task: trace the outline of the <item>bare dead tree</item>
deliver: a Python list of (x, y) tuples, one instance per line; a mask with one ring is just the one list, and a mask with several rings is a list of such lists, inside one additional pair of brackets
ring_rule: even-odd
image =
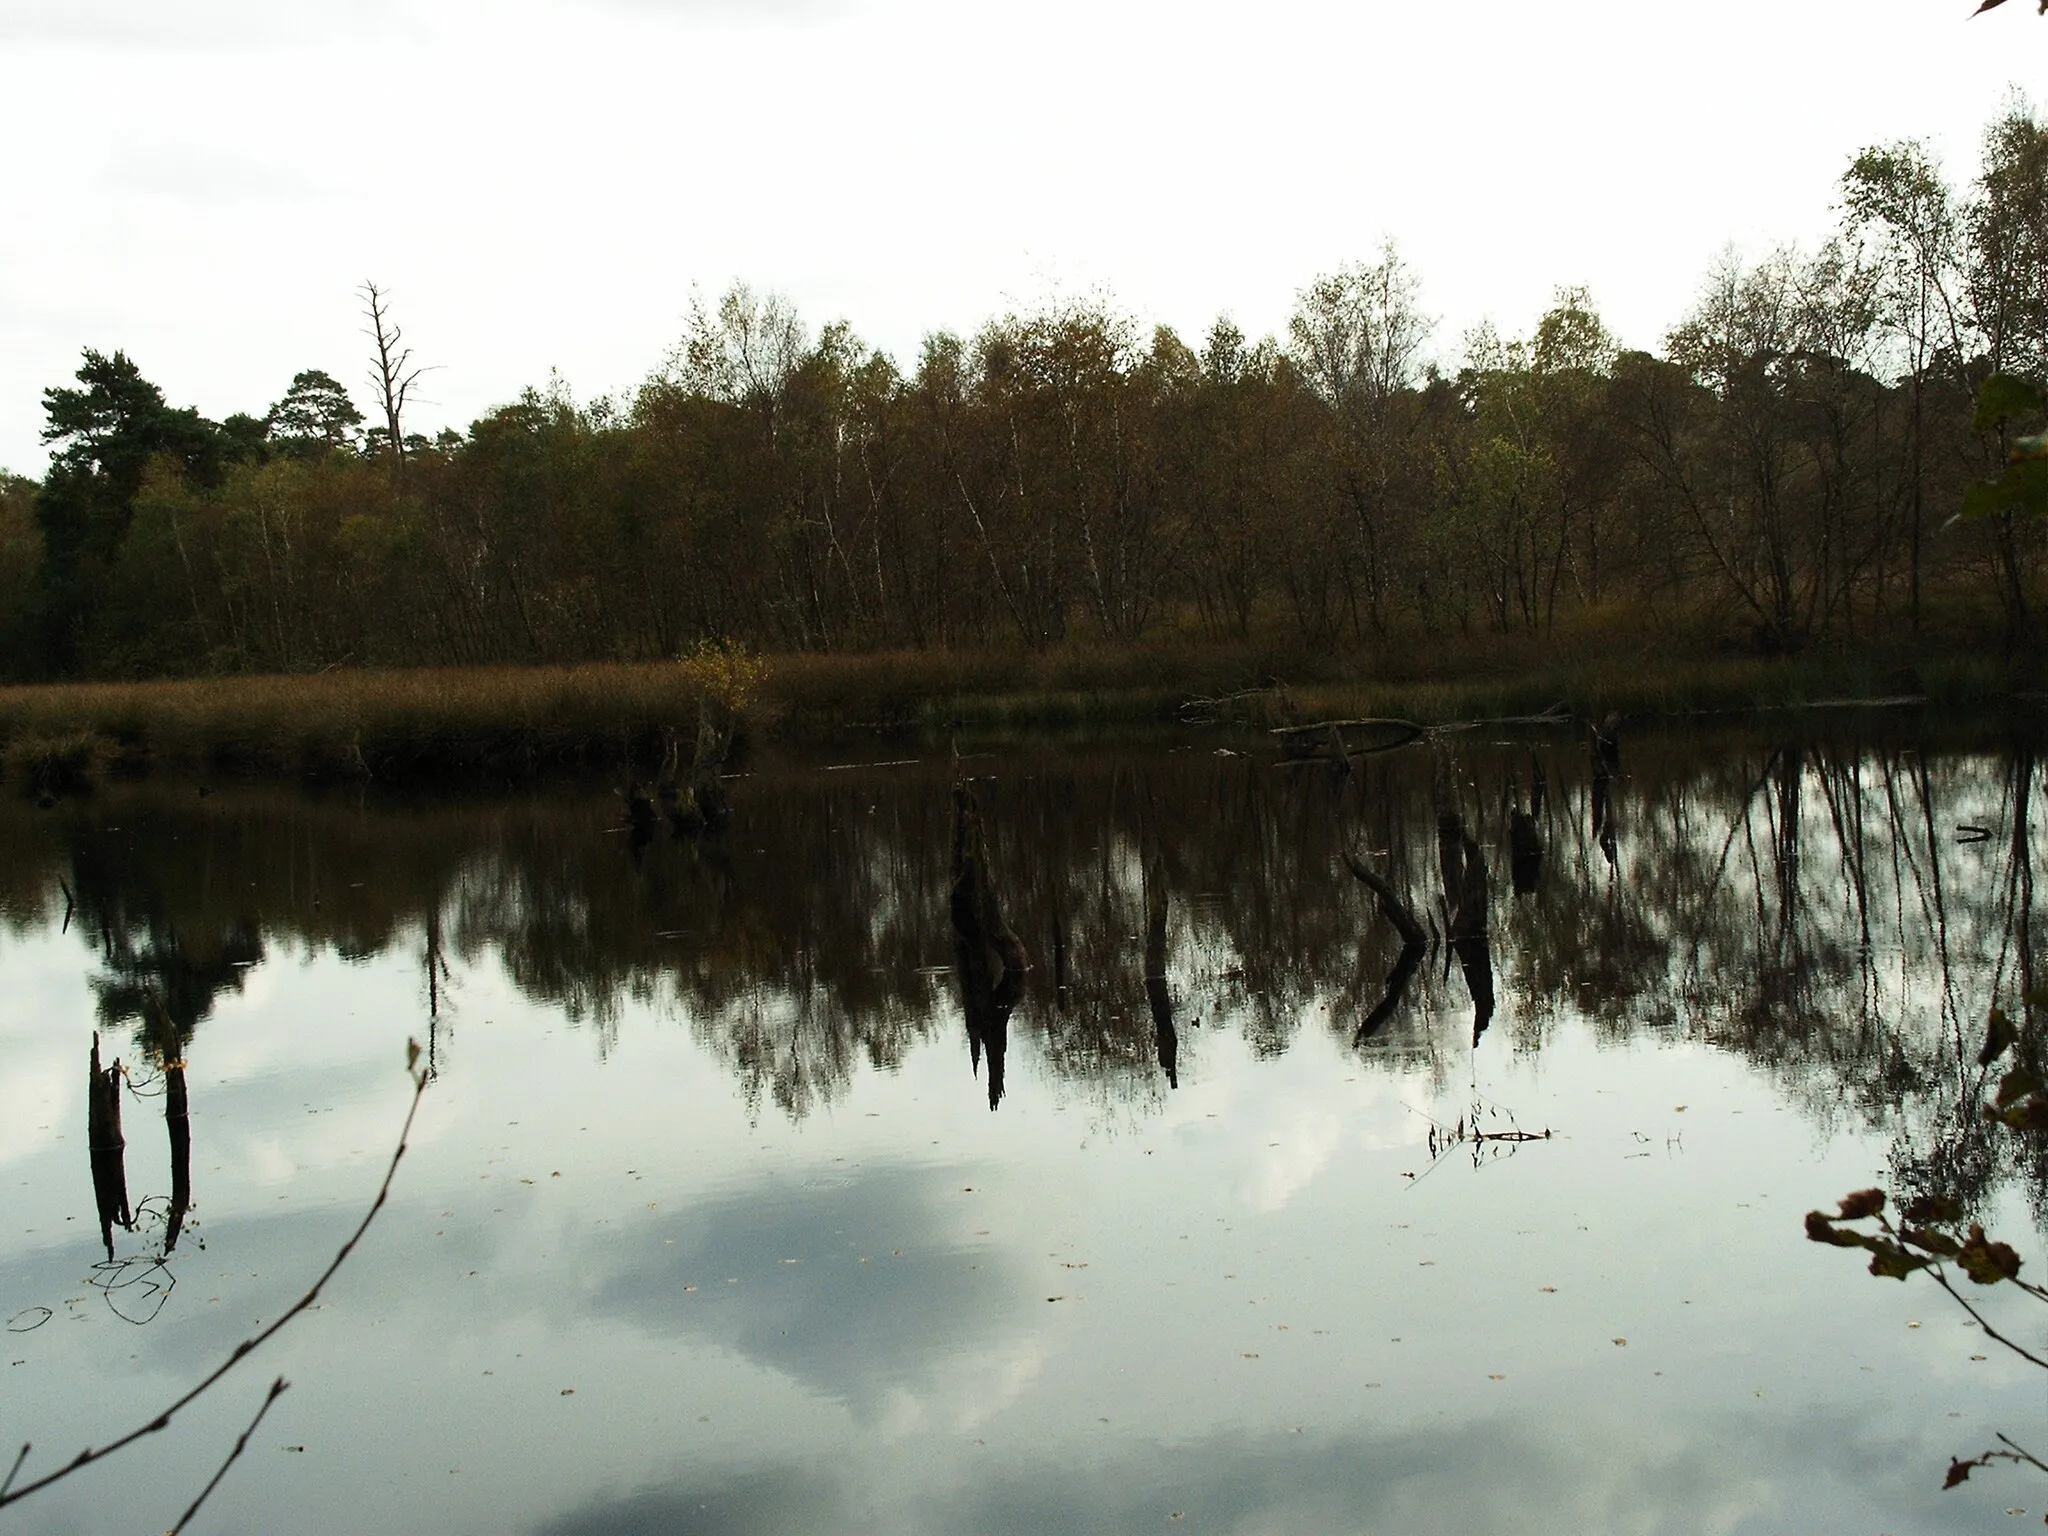
[(359, 290), (368, 324), (364, 333), (373, 341), (374, 353), (370, 380), (384, 414), (387, 432), (402, 468), (406, 452), (401, 416), (412, 390), (426, 368), (412, 364), (412, 350), (402, 345), (403, 331), (390, 317), (388, 291), (366, 279)]

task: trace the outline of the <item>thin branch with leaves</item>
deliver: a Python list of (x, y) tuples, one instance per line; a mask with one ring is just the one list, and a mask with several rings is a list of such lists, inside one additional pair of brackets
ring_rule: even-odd
[[(1873, 1187), (1843, 1197), (1835, 1214), (1811, 1210), (1804, 1220), (1809, 1241), (1869, 1251), (1871, 1275), (1903, 1281), (1916, 1272), (1924, 1272), (1970, 1316), (1985, 1336), (2036, 1367), (2048, 1370), (2048, 1359), (1998, 1329), (1956, 1284), (1950, 1265), (1979, 1288), (2006, 1284), (2037, 1301), (2048, 1305), (2048, 1287), (2019, 1277), (2023, 1259), (2010, 1245), (1989, 1236), (1980, 1222), (1963, 1225), (1963, 1208), (1945, 1197), (1924, 1194), (1905, 1203), (1896, 1224), (1887, 1212), (1887, 1194)], [(2005, 1071), (1991, 1103), (1982, 1106), (1984, 1119), (2017, 1132), (2048, 1131), (2048, 1088), (2022, 1060)], [(2048, 1473), (2048, 1465), (2001, 1433), (1997, 1437), (2004, 1448), (1991, 1448), (1972, 1458), (1953, 1458), (1943, 1488), (1957, 1487), (1974, 1470), (2000, 1460), (2029, 1465)], [(2019, 1042), (2020, 1034), (2005, 1011), (1993, 1009), (1976, 1065), (1987, 1070)], [(2042, 1001), (2029, 995), (2029, 1007)]]

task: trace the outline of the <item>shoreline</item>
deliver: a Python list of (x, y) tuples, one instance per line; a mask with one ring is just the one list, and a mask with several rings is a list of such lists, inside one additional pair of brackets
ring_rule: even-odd
[(517, 668), (370, 670), (138, 682), (67, 683), (0, 688), (0, 792), (65, 795), (106, 777), (153, 775), (407, 781), (481, 779), (524, 783), (561, 774), (653, 772), (674, 737), (692, 738), (702, 709), (734, 718), (742, 747), (817, 748), (862, 740), (975, 741), (1030, 738), (1149, 736), (1202, 728), (1239, 739), (1319, 721), (1392, 716), (1430, 726), (1541, 716), (1599, 720), (1612, 713), (1635, 725), (1788, 713), (2048, 713), (2048, 668), (2039, 654), (1954, 645), (1880, 646), (1786, 657), (1630, 652), (1622, 647), (1480, 643), (1405, 654), (1301, 656), (1243, 646), (1066, 647), (1035, 653), (900, 653), (766, 657), (741, 695), (692, 661)]

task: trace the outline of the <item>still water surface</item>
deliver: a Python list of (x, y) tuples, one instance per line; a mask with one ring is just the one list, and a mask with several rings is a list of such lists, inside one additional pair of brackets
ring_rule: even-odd
[[(1803, 1241), (1802, 1213), (1868, 1183), (1952, 1192), (2037, 1255), (2044, 1168), (1976, 1119), (1983, 1015), (2030, 987), (2035, 757), (2005, 741), (1675, 736), (1624, 741), (1617, 761), (1565, 731), (1369, 756), (1348, 779), (1197, 741), (1142, 750), (1004, 751), (969, 758), (997, 898), (1033, 963), (1017, 996), (965, 996), (951, 920), (951, 763), (763, 763), (733, 784), (734, 823), (714, 838), (633, 840), (608, 790), (451, 802), (136, 784), (55, 809), (0, 804), (0, 1317), (0, 1442), (36, 1441), (30, 1472), (145, 1419), (301, 1293), (368, 1205), (405, 1111), (405, 1039), (428, 1045), (434, 1077), (390, 1203), (322, 1300), (165, 1434), (0, 1515), (0, 1532), (160, 1530), (191, 1500), (280, 1371), (293, 1382), (198, 1522), (205, 1531), (685, 1532), (1968, 1531), (2048, 1506), (2048, 1480), (2006, 1469), (1941, 1494), (1948, 1457), (2043, 1435), (2041, 1374), (1997, 1349), (1930, 1286), (1872, 1281), (1853, 1256)], [(1441, 931), (1446, 812), (1470, 835), (1489, 901), (1484, 938), (1430, 953), (1392, 997), (1401, 941), (1339, 854), (1356, 852)], [(88, 1137), (87, 1059), (94, 1033), (125, 1066), (125, 1226), (101, 1227)], [(190, 1210), (178, 1211), (162, 1067), (185, 1062)]]

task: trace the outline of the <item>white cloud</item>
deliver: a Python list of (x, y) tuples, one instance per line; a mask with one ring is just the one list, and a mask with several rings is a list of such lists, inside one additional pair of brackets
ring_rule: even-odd
[(204, 145), (185, 147), (160, 142), (126, 147), (104, 171), (100, 184), (109, 195), (120, 198), (160, 199), (208, 204), (232, 203), (287, 204), (320, 194), (322, 181), (303, 170), (233, 151)]
[(801, 25), (849, 14), (856, 10), (861, 0), (559, 0), (567, 11), (602, 10), (668, 20), (694, 21), (709, 20), (746, 25)]
[(1656, 346), (1728, 239), (1756, 248), (1825, 231), (1838, 175), (1860, 145), (1910, 134), (1933, 138), (1960, 179), (2039, 20), (2015, 6), (1973, 23), (1915, 0), (1876, 0), (1853, 14), (1740, 0), (1701, 16), (1600, 0), (1423, 7), (1281, 0), (1262, 8), (1139, 0), (962, 6), (926, 0), (461, 0), (286, 7), (247, 0), (17, 0), (0, 8), (0, 134), (26, 151), (0, 164), (0, 465), (39, 470), (40, 391), (71, 373), (82, 345), (126, 347), (173, 399), (216, 415), (262, 408), (301, 367), (361, 374), (353, 289), (368, 274), (392, 286), (421, 357), (438, 364), (436, 425), (460, 425), (558, 368), (584, 397), (636, 384), (678, 332), (694, 281), (715, 292), (737, 276), (788, 294), (812, 322), (837, 316), (902, 358), (933, 328), (967, 329), (1047, 287), (1105, 287), (1151, 322), (1198, 334), (1224, 310), (1254, 335), (1279, 330), (1301, 285), (1392, 235), (1419, 273), (1444, 351), (1481, 315), (1526, 330), (1559, 284), (1586, 282), (1625, 343)]
[(95, 51), (219, 51), (280, 46), (366, 26), (395, 24), (400, 12), (384, 0), (328, 0), (320, 6), (267, 4), (260, 0), (182, 0), (174, 6), (147, 0), (14, 0), (0, 9), (0, 40), (18, 44), (74, 48)]

